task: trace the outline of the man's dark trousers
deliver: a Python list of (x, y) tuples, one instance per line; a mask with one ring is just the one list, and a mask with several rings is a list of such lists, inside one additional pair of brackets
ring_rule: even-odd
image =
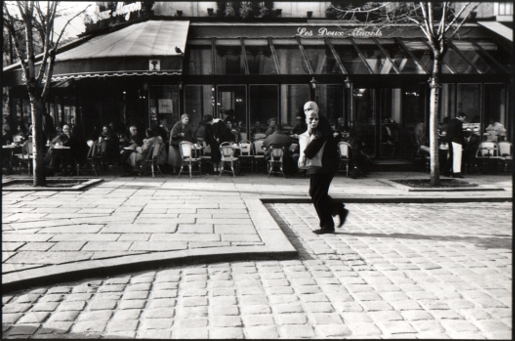
[(338, 212), (339, 203), (333, 199), (328, 194), (328, 190), (335, 173), (324, 173), (322, 174), (311, 174), (310, 183), (310, 191), (309, 193), (312, 199), (318, 216), (320, 221), (320, 227), (332, 230), (334, 230), (334, 222), (332, 216)]

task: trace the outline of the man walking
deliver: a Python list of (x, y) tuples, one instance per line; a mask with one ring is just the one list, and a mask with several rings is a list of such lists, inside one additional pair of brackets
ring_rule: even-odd
[(454, 178), (463, 178), (461, 172), (461, 168), (463, 145), (464, 140), (463, 127), (463, 123), (467, 117), (464, 112), (459, 112), (456, 117), (450, 120), (447, 129), (446, 137), (449, 147), (449, 152), (447, 162), (443, 174), (447, 176), (451, 176)]
[[(299, 168), (306, 168), (308, 159), (315, 159), (320, 152), (321, 154), (321, 166), (307, 168), (307, 172), (310, 176), (310, 184), (309, 193), (313, 201), (314, 206), (318, 216), (320, 229), (313, 231), (316, 234), (321, 234), (334, 233), (334, 221), (332, 216), (339, 215), (340, 221), (338, 227), (341, 227), (344, 223), (348, 214), (348, 210), (344, 208), (343, 204), (331, 198), (328, 194), (329, 187), (338, 169), (338, 154), (330, 123), (325, 117), (319, 115), (319, 109), (317, 104), (312, 101), (307, 101), (304, 107), (304, 111), (306, 116), (307, 131), (298, 138), (301, 140), (301, 154), (299, 158)], [(309, 141), (306, 146), (303, 141)]]

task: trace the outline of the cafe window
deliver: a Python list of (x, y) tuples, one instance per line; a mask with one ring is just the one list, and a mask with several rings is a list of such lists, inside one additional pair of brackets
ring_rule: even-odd
[(216, 41), (215, 51), (216, 49), (216, 74), (226, 75), (231, 74), (245, 74), (245, 64), (244, 57), (242, 54), (241, 40), (237, 39), (220, 39)]
[(185, 113), (188, 113), (190, 117), (190, 126), (197, 127), (204, 116), (209, 115), (215, 116), (215, 92), (214, 85), (188, 85), (184, 87), (184, 93)]
[(377, 39), (379, 44), (383, 47), (399, 70), (401, 74), (425, 74), (424, 70), (404, 49), (399, 43), (392, 39)]
[(250, 85), (250, 123), (252, 128), (257, 120), (260, 122), (262, 126), (266, 126), (266, 121), (272, 118), (279, 119), (278, 106), (279, 90), (277, 85)]
[(21, 120), (25, 122), (31, 122), (31, 114), (30, 101), (25, 99), (22, 99), (21, 102), (22, 102), (21, 107)]
[(249, 74), (253, 75), (260, 74), (277, 74), (277, 70), (271, 49), (266, 39), (253, 39), (255, 40), (245, 39), (245, 46), (247, 62), (248, 64)]
[(149, 86), (149, 112), (150, 126), (152, 127), (160, 124), (162, 120), (166, 120), (166, 125), (169, 126), (174, 124), (180, 120), (179, 99), (179, 91), (177, 86), (170, 85), (166, 86)]
[(493, 73), (498, 72), (501, 70), (496, 71), (495, 67), (495, 63), (488, 61), (488, 57), (484, 51), (470, 42), (466, 41), (454, 41), (453, 44), (473, 63), (475, 67), (483, 73)]
[(340, 58), (346, 70), (350, 74), (371, 74), (368, 68), (360, 57), (357, 51), (348, 39), (332, 39), (331, 42)]
[(457, 91), (457, 113), (462, 112), (467, 116), (466, 121), (470, 122), (475, 119), (480, 117), (481, 111), (481, 84), (458, 84)]
[(310, 96), (310, 86), (302, 84), (294, 85), (290, 85), (282, 84), (281, 87), (281, 123), (286, 126), (291, 126), (294, 124), (296, 116), (300, 114), (300, 115), (304, 116), (303, 111), (304, 104), (309, 100)]
[(374, 74), (395, 74), (397, 73), (394, 68), (392, 63), (382, 52), (378, 47), (373, 40), (369, 39), (354, 39), (354, 40), (369, 66), (370, 66)]
[[(410, 51), (421, 64), (425, 69), (431, 72), (433, 68), (433, 54), (431, 50), (425, 41), (419, 40), (402, 40), (403, 42)], [(442, 62), (442, 74), (450, 74), (453, 72)]]
[(453, 69), (456, 73), (461, 74), (476, 74), (478, 73), (475, 67), (471, 65), (465, 60), (450, 46), (449, 47), (444, 55), (443, 61)]
[(332, 125), (336, 125), (338, 117), (343, 117), (344, 98), (343, 93), (343, 89), (342, 85), (336, 84), (318, 84), (316, 91), (316, 97), (315, 101), (318, 105), (320, 110), (320, 114), (326, 117)]
[(279, 64), (280, 74), (309, 74), (308, 68), (299, 46), (296, 40), (292, 39), (273, 39), (273, 42), (277, 56)]
[(427, 123), (426, 116), (426, 98), (425, 94), (426, 84), (412, 84), (404, 86), (403, 117), (403, 123), (407, 126), (414, 126), (418, 123), (422, 122)]
[(455, 84), (441, 84), (442, 87), (440, 93), (440, 104), (439, 111), (438, 122), (442, 123), (446, 117), (449, 119), (455, 116), (456, 108), (456, 103), (455, 99), (456, 93), (456, 88)]
[(485, 84), (485, 112), (484, 123), (485, 127), (489, 125), (489, 120), (491, 119), (502, 124), (506, 127), (508, 127), (507, 116), (507, 105), (506, 101), (507, 91), (506, 85), (502, 84)]
[(301, 39), (301, 43), (306, 53), (307, 57), (312, 69), (314, 74), (343, 74), (334, 55), (329, 47), (323, 40), (313, 39)]
[(507, 50), (498, 45), (491, 41), (479, 40), (481, 41), (475, 41), (480, 48), (490, 55), (492, 58), (505, 67), (509, 69), (511, 64), (511, 53)]
[(188, 45), (185, 60), (184, 64), (185, 68), (184, 73), (187, 75), (210, 75), (213, 73), (212, 56), (212, 49), (211, 45), (192, 46)]

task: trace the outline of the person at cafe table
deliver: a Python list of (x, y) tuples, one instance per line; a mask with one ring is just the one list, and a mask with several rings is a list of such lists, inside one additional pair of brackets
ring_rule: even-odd
[[(68, 125), (63, 125), (62, 132), (52, 139), (49, 151), (46, 156), (46, 160), (49, 164), (49, 168), (46, 175), (53, 175), (56, 170), (60, 168), (65, 172), (66, 168), (68, 164), (72, 165), (72, 169), (69, 174), (73, 174), (73, 160), (81, 159), (81, 155), (83, 151), (81, 147), (81, 143), (86, 141), (81, 141), (78, 135), (72, 133), (72, 128)], [(57, 151), (55, 151), (62, 147), (69, 147), (70, 155), (66, 155)]]
[(138, 133), (138, 129), (135, 125), (131, 125), (129, 129), (129, 133), (121, 140), (122, 149), (120, 152), (120, 163), (124, 169), (123, 175), (129, 175), (133, 172), (127, 165), (126, 163), (131, 154), (134, 153), (135, 149), (143, 144), (143, 140), (142, 136)]

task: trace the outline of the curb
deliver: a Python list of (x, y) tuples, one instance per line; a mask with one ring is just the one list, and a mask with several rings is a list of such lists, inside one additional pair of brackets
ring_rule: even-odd
[[(513, 202), (513, 198), (505, 196), (506, 197), (492, 196), (470, 197), (427, 197), (399, 196), (391, 197), (393, 196), (377, 197), (334, 197), (332, 198), (343, 203), (453, 203), (476, 202)], [(261, 198), (262, 203), (312, 203), (311, 198), (286, 198)]]
[(258, 234), (265, 245), (261, 246), (235, 246), (173, 251), (157, 252), (102, 259), (40, 267), (26, 270), (2, 274), (2, 289), (4, 293), (21, 290), (26, 288), (80, 280), (90, 277), (108, 276), (130, 272), (141, 271), (163, 267), (187, 265), (192, 264), (250, 260), (276, 260), (291, 259), (297, 256), (298, 252), (289, 240), (260, 199), (242, 199), (246, 206)]
[(72, 182), (81, 181), (85, 181), (84, 183), (70, 187), (16, 187), (10, 188), (10, 186), (4, 186), (6, 185), (18, 183), (25, 183), (32, 180), (32, 178), (27, 179), (8, 179), (2, 180), (2, 191), (8, 192), (11, 191), (15, 192), (38, 191), (52, 192), (73, 191), (82, 191), (93, 185), (105, 181), (102, 179), (98, 179), (76, 178), (71, 179), (69, 178), (64, 180), (60, 178), (47, 179), (47, 181), (65, 181)]

